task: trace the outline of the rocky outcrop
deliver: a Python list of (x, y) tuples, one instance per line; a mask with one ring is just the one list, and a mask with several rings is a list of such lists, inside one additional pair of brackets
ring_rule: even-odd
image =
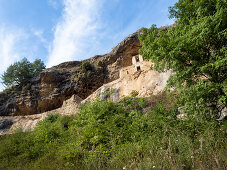
[(19, 116), (0, 116), (0, 135), (9, 134), (14, 133), (17, 129), (21, 129), (23, 132), (27, 131), (32, 130), (36, 127), (39, 122), (45, 119), (48, 115), (53, 114), (67, 115), (71, 115), (76, 113), (80, 110), (77, 109), (80, 107), (78, 107), (82, 100), (81, 98), (75, 95), (74, 94), (71, 98), (63, 102), (63, 104), (60, 108), (46, 112), (38, 114), (29, 115)]
[(13, 124), (12, 120), (0, 120), (0, 130), (2, 130), (9, 129), (12, 125)]
[(140, 31), (137, 32), (129, 36), (125, 39), (113, 49), (110, 53), (103, 55), (98, 55), (85, 61), (90, 62), (92, 66), (92, 70), (85, 72), (81, 72), (80, 68), (83, 61), (76, 61), (66, 62), (45, 70), (38, 76), (31, 79), (27, 81), (27, 83), (17, 88), (17, 90), (12, 92), (0, 92), (0, 116), (7, 116), (28, 115), (37, 114), (45, 112), (59, 108), (63, 105), (63, 102), (70, 98), (74, 94), (78, 96), (83, 99), (87, 98), (91, 94), (104, 84), (111, 82), (118, 79), (120, 75), (119, 70), (124, 67), (131, 65), (131, 60), (132, 56), (137, 55), (140, 47), (141, 47), (138, 38)]
[(8, 134), (9, 130), (9, 128), (10, 130), (13, 124), (13, 121), (10, 119), (6, 120), (8, 119), (4, 120), (0, 120), (0, 135), (7, 134)]
[(26, 85), (16, 88), (20, 90), (12, 92), (0, 94), (0, 135), (14, 133), (15, 130), (19, 128), (23, 131), (26, 131), (34, 129), (38, 123), (44, 119), (50, 114), (55, 114), (57, 113), (65, 115), (76, 114), (79, 110), (80, 103), (84, 103), (95, 100), (106, 100), (119, 101), (125, 96), (129, 96), (133, 91), (137, 93), (139, 97), (147, 97), (153, 94), (155, 95), (161, 92), (164, 88), (170, 75), (170, 71), (163, 73), (161, 73), (151, 70), (150, 71), (151, 61), (143, 61), (143, 57), (138, 55), (138, 51), (140, 47), (138, 36), (139, 32), (136, 32), (128, 37), (114, 48), (110, 53), (103, 55), (97, 55), (90, 59), (83, 61), (76, 61), (66, 62), (45, 70), (40, 75), (29, 80)]
[(152, 95), (156, 95), (163, 91), (171, 74), (171, 72), (169, 71), (161, 73), (158, 72), (150, 69), (150, 67), (152, 63), (149, 61), (143, 61), (140, 65), (142, 70), (138, 71), (137, 72), (134, 66), (134, 65), (129, 66), (125, 67), (120, 70), (120, 78), (104, 85), (99, 88), (83, 101), (83, 103), (94, 100), (98, 99), (99, 100), (104, 100), (108, 98), (113, 101), (117, 101), (121, 100), (124, 96), (130, 96), (132, 92), (136, 92), (138, 97), (148, 97)]
[(46, 118), (50, 114), (54, 114), (58, 113), (64, 115), (69, 115), (78, 113), (80, 104), (90, 102), (96, 100), (106, 100), (119, 101), (125, 96), (131, 96), (132, 92), (136, 93), (138, 97), (148, 97), (153, 94), (156, 95), (160, 93), (165, 87), (168, 79), (171, 73), (170, 71), (162, 73), (157, 72), (150, 69), (151, 62), (147, 61), (143, 61), (141, 64), (140, 62), (141, 70), (137, 71), (133, 65), (125, 67), (120, 70), (120, 77), (113, 81), (103, 85), (94, 92), (84, 100), (78, 96), (74, 95), (70, 98), (64, 101), (61, 107), (50, 111), (39, 114), (30, 115), (22, 116), (0, 116), (0, 120), (6, 122), (11, 120), (12, 124), (9, 128), (1, 129), (1, 121), (0, 122), (0, 135), (12, 133), (19, 128), (23, 131), (31, 130), (36, 127), (37, 123), (41, 121)]

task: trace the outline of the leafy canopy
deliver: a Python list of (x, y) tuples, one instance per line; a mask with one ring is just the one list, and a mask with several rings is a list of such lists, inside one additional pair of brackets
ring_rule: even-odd
[(169, 85), (178, 89), (180, 89), (181, 95), (180, 101), (183, 106), (184, 104), (184, 110), (193, 113), (207, 113), (212, 109), (213, 113), (217, 112), (226, 107), (227, 79), (227, 40), (227, 0), (179, 0), (174, 6), (169, 8), (170, 18), (176, 19), (176, 23), (172, 26), (158, 29), (155, 25), (148, 29), (142, 29), (143, 33), (140, 37), (142, 48), (140, 51), (141, 55), (146, 59), (150, 59), (155, 63), (154, 70), (163, 71), (171, 69), (174, 73), (169, 80)]
[(38, 75), (45, 67), (44, 62), (39, 59), (35, 60), (33, 63), (29, 62), (26, 58), (24, 58), (20, 61), (16, 62), (8, 67), (6, 71), (3, 74), (1, 78), (2, 78), (2, 83), (7, 87), (13, 87), (11, 86), (19, 85), (26, 82), (28, 79)]

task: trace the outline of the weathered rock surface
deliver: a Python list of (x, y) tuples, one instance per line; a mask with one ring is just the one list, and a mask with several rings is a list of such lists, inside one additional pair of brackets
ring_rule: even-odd
[(141, 47), (138, 38), (139, 31), (133, 34), (132, 34), (125, 39), (113, 49), (110, 53), (103, 55), (97, 55), (92, 58), (87, 60), (92, 64), (93, 68), (90, 72), (85, 73), (81, 73), (80, 67), (83, 61), (76, 61), (66, 62), (45, 70), (37, 77), (35, 77), (28, 81), (28, 83), (18, 88), (17, 92), (0, 92), (0, 116), (8, 116), (29, 115), (42, 113), (53, 110), (59, 108), (63, 105), (63, 102), (70, 98), (74, 94), (75, 94), (84, 100), (86, 98), (104, 84), (111, 82), (119, 78), (119, 70), (124, 67), (131, 65), (131, 60), (132, 56), (137, 55), (140, 47)]
[[(147, 61), (136, 61), (142, 56), (138, 56), (138, 51), (141, 47), (138, 39), (139, 31), (130, 35), (115, 47), (110, 53), (103, 55), (97, 55), (87, 60), (92, 65), (92, 69), (85, 71), (81, 71), (81, 66), (84, 61), (74, 61), (66, 62), (45, 70), (38, 76), (28, 80), (26, 84), (17, 87), (17, 91), (9, 92), (0, 92), (0, 135), (13, 133), (16, 129), (20, 128), (24, 131), (32, 130), (36, 127), (37, 123), (43, 120), (50, 114), (54, 114), (58, 113), (64, 115), (76, 114), (79, 110), (78, 107), (81, 103), (85, 103), (96, 99), (101, 100), (110, 99), (114, 101), (119, 101), (122, 97), (130, 95), (132, 91), (136, 91), (139, 97), (146, 97), (158, 94), (164, 89), (171, 72), (160, 73), (152, 70), (150, 70), (151, 62)], [(227, 113), (226, 107), (223, 107), (220, 112), (220, 116), (218, 120), (226, 119)], [(184, 120), (187, 116), (180, 107), (178, 118)]]
[(11, 119), (7, 119), (5, 120), (0, 120), (0, 135), (7, 134), (9, 130), (9, 128), (10, 130), (13, 124), (13, 121)]
[(84, 103), (89, 102), (95, 100), (105, 100), (110, 99), (113, 101), (119, 101), (124, 96), (130, 96), (132, 91), (136, 91), (139, 97), (148, 97), (152, 94), (156, 95), (162, 91), (165, 87), (168, 79), (170, 75), (170, 71), (163, 73), (159, 73), (150, 69), (151, 62), (144, 61), (139, 65), (143, 68), (138, 72), (133, 65), (131, 66), (125, 67), (120, 70), (120, 78), (109, 83), (105, 84), (99, 88), (84, 100), (79, 97), (80, 96), (75, 95), (63, 102), (62, 106), (60, 108), (39, 114), (30, 115), (22, 116), (0, 116), (0, 120), (9, 120), (13, 121), (13, 125), (9, 129), (2, 131), (0, 129), (0, 134), (7, 134), (11, 133), (18, 128), (20, 128), (24, 131), (31, 130), (37, 125), (37, 123), (45, 118), (50, 114), (54, 114), (58, 113), (64, 115), (68, 115), (75, 114), (79, 112), (79, 107), (80, 103)]
[(19, 87), (17, 91), (8, 93), (0, 92), (0, 135), (12, 133), (18, 128), (20, 128), (24, 131), (31, 130), (37, 125), (37, 123), (45, 118), (50, 114), (57, 113), (65, 115), (74, 114), (78, 112), (78, 107), (81, 102), (84, 103), (95, 99), (104, 100), (110, 97), (114, 101), (119, 101), (124, 96), (130, 95), (132, 91), (138, 92), (138, 96), (146, 97), (152, 94), (157, 94), (163, 90), (170, 75), (170, 72), (160, 73), (150, 70), (151, 62), (147, 61), (143, 61), (142, 57), (138, 55), (138, 51), (141, 47), (138, 39), (139, 31), (128, 37), (115, 47), (110, 53), (103, 55), (98, 55), (88, 60), (92, 67), (88, 70), (82, 71), (81, 66), (83, 61), (76, 61), (66, 62), (45, 70), (40, 75), (29, 80), (26, 85)]
[(9, 129), (13, 123), (11, 120), (0, 120), (0, 130)]
[(53, 114), (70, 115), (74, 114), (78, 112), (78, 107), (82, 100), (81, 98), (75, 95), (74, 94), (71, 98), (63, 102), (63, 104), (60, 108), (46, 112), (38, 114), (22, 116), (0, 116), (0, 135), (15, 133), (13, 132), (19, 128), (23, 131), (33, 130), (39, 122), (45, 119), (49, 114)]
[(156, 95), (163, 91), (166, 86), (168, 80), (171, 73), (170, 71), (160, 73), (156, 71), (151, 70), (150, 67), (152, 63), (148, 61), (144, 61), (140, 63), (141, 70), (137, 72), (134, 66), (134, 65), (129, 66), (125, 67), (120, 70), (120, 78), (116, 80), (106, 84), (102, 86), (93, 93), (87, 98), (82, 102), (85, 103), (94, 100), (99, 99), (97, 100), (102, 100), (107, 99), (109, 96), (111, 100), (115, 101), (119, 101), (122, 97), (126, 96), (130, 96), (132, 91), (138, 92), (137, 93), (139, 98), (140, 97), (148, 97), (151, 95)]

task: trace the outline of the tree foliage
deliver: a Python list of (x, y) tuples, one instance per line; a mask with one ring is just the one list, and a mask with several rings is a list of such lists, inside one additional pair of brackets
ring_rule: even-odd
[(44, 62), (39, 59), (35, 60), (33, 63), (29, 62), (26, 58), (24, 58), (20, 61), (16, 62), (8, 67), (6, 71), (3, 74), (1, 78), (2, 78), (2, 83), (7, 87), (11, 87), (17, 85), (19, 85), (25, 83), (28, 79), (38, 75), (45, 67)]
[(176, 23), (172, 26), (164, 28), (158, 28), (154, 25), (148, 29), (143, 28), (143, 33), (140, 37), (142, 47), (140, 51), (144, 58), (152, 60), (155, 64), (153, 69), (160, 71), (171, 70), (174, 72), (169, 81), (169, 85), (181, 90), (181, 102), (184, 106), (185, 111), (192, 113), (207, 113), (212, 109), (213, 113), (220, 111), (221, 107), (226, 107), (227, 79), (226, 80), (227, 66), (227, 0), (179, 0), (174, 6), (169, 8), (170, 18), (176, 19)]

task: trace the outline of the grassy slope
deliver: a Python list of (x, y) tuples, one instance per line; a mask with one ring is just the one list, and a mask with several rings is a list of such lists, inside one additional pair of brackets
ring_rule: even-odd
[(197, 168), (202, 169), (224, 169), (227, 165), (226, 158), (226, 121), (219, 122), (212, 120), (204, 120), (189, 118), (183, 121), (176, 118), (177, 112), (174, 106), (169, 104), (166, 98), (162, 96), (160, 101), (152, 98), (148, 99), (148, 105), (153, 106), (149, 109), (142, 111), (147, 103), (144, 99), (132, 98), (126, 98), (120, 103), (114, 103), (106, 101), (98, 102), (81, 107), (81, 111), (78, 115), (68, 116), (50, 115), (46, 120), (42, 121), (34, 131), (25, 133), (18, 131), (15, 135), (4, 136), (0, 137), (0, 169), (13, 169), (17, 168), (24, 169), (61, 169), (65, 168), (70, 169), (149, 169), (193, 169)]

